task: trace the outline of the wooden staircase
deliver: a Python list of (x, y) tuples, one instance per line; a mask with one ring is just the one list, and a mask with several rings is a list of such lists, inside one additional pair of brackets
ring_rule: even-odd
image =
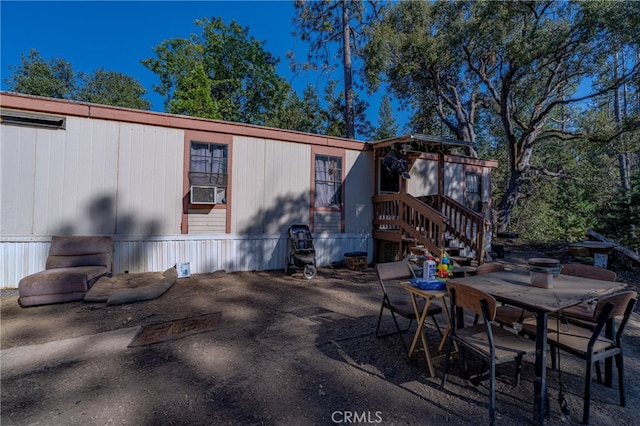
[(485, 256), (484, 243), (485, 230), (483, 217), (447, 196), (432, 196), (417, 198), (405, 193), (378, 195), (373, 197), (374, 214), (373, 227), (373, 239), (398, 243), (397, 258), (402, 259), (408, 254), (423, 254), (427, 252), (439, 258), (446, 251), (450, 258), (460, 266), (481, 265)]

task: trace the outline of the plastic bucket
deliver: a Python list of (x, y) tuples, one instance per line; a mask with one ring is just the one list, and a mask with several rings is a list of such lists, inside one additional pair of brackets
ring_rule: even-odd
[(190, 277), (190, 263), (188, 262), (182, 262), (180, 263), (176, 263), (175, 267), (177, 272), (177, 278), (186, 278)]

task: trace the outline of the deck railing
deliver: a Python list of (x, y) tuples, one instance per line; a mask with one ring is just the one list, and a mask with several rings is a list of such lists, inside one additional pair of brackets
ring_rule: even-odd
[(374, 238), (400, 242), (407, 240), (413, 240), (438, 256), (444, 252), (446, 244), (445, 238), (447, 234), (457, 240), (476, 253), (476, 259), (480, 265), (484, 257), (484, 218), (479, 214), (450, 198), (445, 196), (429, 196), (418, 199), (408, 194), (401, 193), (373, 196), (374, 216)]
[(445, 245), (445, 226), (446, 218), (436, 210), (410, 195), (404, 194), (386, 194), (373, 197), (374, 215), (374, 237), (394, 241), (401, 242), (405, 239), (413, 239), (416, 243), (421, 244), (431, 252), (439, 255), (443, 253)]

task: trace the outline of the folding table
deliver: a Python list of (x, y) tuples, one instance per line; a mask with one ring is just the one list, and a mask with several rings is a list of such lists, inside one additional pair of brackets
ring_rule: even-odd
[[(416, 332), (409, 350), (409, 358), (414, 354), (419, 338), (422, 344), (431, 377), (435, 377), (435, 373), (427, 339), (423, 329), (431, 303), (436, 299), (440, 299), (443, 312), (446, 317), (447, 324), (438, 348), (439, 352), (443, 350), (447, 335), (450, 329), (450, 320), (447, 305), (445, 299), (447, 292), (446, 290), (422, 290), (408, 283), (400, 283), (400, 287), (406, 290), (410, 293), (412, 302), (417, 320), (417, 327)], [(426, 301), (421, 313), (417, 301), (418, 296), (424, 298)]]

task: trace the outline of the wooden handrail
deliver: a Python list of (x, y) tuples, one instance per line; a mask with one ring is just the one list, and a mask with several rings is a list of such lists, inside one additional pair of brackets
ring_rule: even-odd
[(374, 236), (380, 232), (387, 234), (386, 238), (399, 242), (406, 238), (410, 238), (423, 245), (432, 253), (439, 257), (445, 251), (445, 232), (449, 234), (463, 243), (477, 254), (478, 265), (483, 262), (485, 252), (484, 247), (485, 230), (484, 225), (484, 218), (479, 214), (450, 198), (445, 196), (434, 196), (424, 197), (422, 201), (408, 194), (393, 194), (378, 195), (373, 197), (374, 215)]
[(485, 235), (484, 217), (478, 213), (468, 208), (454, 200), (445, 196), (440, 196), (440, 210), (447, 219), (447, 232), (476, 252), (477, 256), (478, 264), (482, 264), (484, 259), (485, 251), (484, 245)]
[(400, 241), (404, 238), (411, 238), (438, 256), (444, 252), (445, 242), (445, 226), (446, 218), (436, 210), (408, 194), (390, 194), (373, 196), (374, 216), (374, 231), (393, 231), (396, 235), (395, 240)]

